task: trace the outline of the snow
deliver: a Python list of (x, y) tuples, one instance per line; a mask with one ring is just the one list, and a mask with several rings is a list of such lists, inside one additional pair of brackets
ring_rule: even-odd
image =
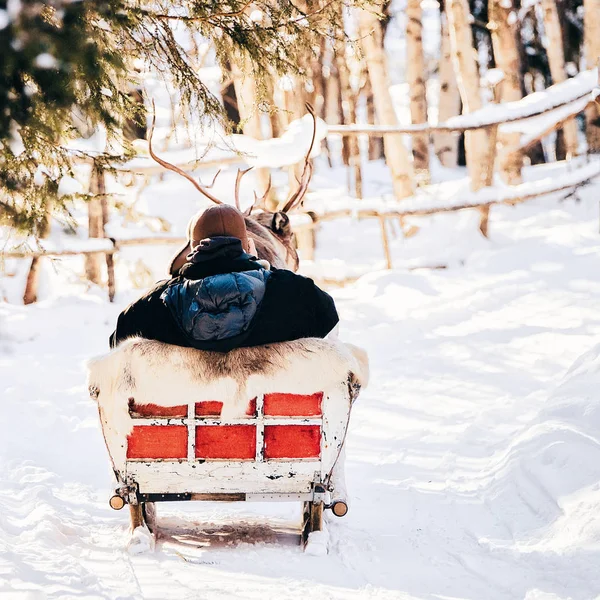
[(586, 96), (563, 106), (524, 121), (517, 121), (505, 124), (500, 126), (499, 130), (503, 133), (521, 132), (524, 134), (521, 138), (521, 145), (525, 146), (532, 141), (539, 139), (540, 135), (548, 130), (558, 122), (582, 112), (590, 101), (590, 98)]
[(129, 553), (133, 555), (138, 554), (143, 554), (151, 552), (155, 549), (155, 538), (146, 526), (139, 526), (134, 529), (127, 542), (127, 549)]
[(82, 238), (78, 236), (64, 236), (51, 239), (36, 240), (34, 236), (24, 237), (26, 238), (15, 236), (10, 244), (4, 247), (4, 251), (8, 253), (13, 251), (18, 252), (24, 249), (29, 248), (41, 253), (50, 254), (73, 253), (111, 250), (115, 247), (110, 239), (94, 238)]
[(5, 28), (9, 25), (10, 21), (10, 19), (7, 11), (3, 9), (0, 9), (0, 30)]
[[(312, 534), (306, 554), (298, 547), (300, 510), (298, 503), (171, 503), (158, 506), (159, 539), (140, 528), (129, 534), (127, 509), (117, 513), (107, 506), (115, 486), (95, 406), (85, 390), (85, 360), (105, 352), (119, 312), (166, 272), (167, 261), (182, 238), (190, 215), (208, 204), (184, 179), (171, 174), (136, 189), (107, 176), (108, 191), (124, 209), (108, 223), (107, 234), (118, 239), (153, 236), (173, 238), (173, 245), (122, 247), (116, 255), (117, 293), (115, 304), (107, 303), (106, 290), (83, 281), (81, 257), (44, 258), (41, 264), (40, 303), (25, 307), (20, 304), (29, 261), (5, 258), (0, 263), (0, 598), (213, 599), (254, 599), (430, 600), (448, 598), (499, 600), (591, 600), (600, 591), (600, 488), (597, 477), (600, 460), (600, 349), (598, 196), (600, 163), (585, 159), (524, 169), (524, 184), (510, 188), (500, 183), (473, 195), (462, 170), (447, 170), (432, 162), (433, 186), (398, 205), (391, 200), (389, 171), (378, 161), (364, 169), (364, 201), (355, 201), (346, 191), (347, 171), (319, 157), (306, 208), (322, 213), (345, 209), (350, 216), (320, 225), (315, 261), (302, 261), (302, 273), (329, 280), (357, 279), (351, 286), (330, 289), (341, 316), (341, 339), (367, 348), (372, 363), (371, 382), (354, 407), (347, 443), (347, 482), (350, 510), (342, 520), (327, 515), (325, 532)], [(179, 128), (163, 152), (172, 114), (159, 106), (156, 147), (169, 162), (188, 165), (199, 159), (285, 166), (302, 160), (310, 139), (309, 117), (295, 123), (282, 138), (262, 143), (241, 136), (227, 140), (215, 129), (196, 130), (193, 150)], [(454, 118), (451, 124), (462, 125), (548, 113), (501, 127), (503, 131), (520, 131), (523, 143), (561, 118), (580, 111), (596, 83), (596, 71), (590, 71), (521, 101)], [(396, 218), (387, 220), (394, 269), (386, 271), (377, 219), (356, 219), (359, 210), (396, 211), (485, 204), (594, 179), (565, 201), (556, 192), (516, 206), (498, 205), (491, 210), (489, 240), (479, 235), (477, 210), (405, 219), (417, 235), (405, 237)], [(47, 252), (112, 249), (111, 240), (87, 240), (85, 211), (77, 205), (72, 216), (81, 224), (75, 235), (54, 219), (49, 239), (40, 242)], [(410, 123), (407, 87), (401, 80), (406, 46), (397, 34), (392, 49), (393, 92), (400, 123)], [(426, 52), (433, 56), (439, 42), (438, 3), (427, 0), (422, 7), (431, 14), (424, 24)], [(69, 146), (89, 153), (105, 151), (106, 134), (102, 131)], [(235, 172), (231, 168), (216, 181), (214, 194), (231, 202)], [(1, 250), (39, 246), (0, 227)], [(153, 163), (142, 155), (124, 167), (146, 174)], [(254, 171), (244, 179), (242, 206), (251, 202)], [(282, 197), (288, 173), (274, 171), (274, 184)], [(390, 31), (404, 27), (401, 3), (395, 3), (398, 19), (391, 20)], [(208, 66), (202, 74), (218, 90), (218, 70)], [(74, 180), (61, 181), (61, 194), (81, 191)], [(20, 0), (9, 0), (9, 20), (18, 15)], [(217, 167), (196, 174), (209, 183)], [(294, 224), (307, 224), (309, 217), (293, 215)], [(522, 0), (522, 11), (539, 0)], [(13, 149), (20, 151), (17, 130)]]
[[(0, 598), (208, 598), (254, 598), (409, 599), (458, 598), (496, 600), (590, 600), (600, 589), (599, 401), (600, 351), (598, 185), (579, 190), (580, 200), (538, 199), (515, 207), (497, 206), (491, 213), (489, 241), (480, 237), (474, 212), (437, 215), (416, 221), (421, 230), (412, 238), (391, 237), (395, 271), (379, 270), (378, 222), (346, 220), (322, 225), (316, 263), (336, 258), (354, 265), (370, 265), (370, 272), (348, 287), (332, 290), (341, 316), (341, 339), (366, 347), (371, 357), (372, 382), (354, 407), (347, 443), (347, 482), (352, 504), (346, 518), (328, 519), (329, 555), (303, 555), (298, 545), (300, 507), (293, 503), (175, 503), (158, 506), (159, 534), (155, 551), (135, 556), (126, 549), (128, 514), (107, 507), (114, 485), (94, 403), (87, 397), (83, 361), (107, 350), (107, 341), (120, 309), (143, 292), (120, 287), (115, 304), (107, 303), (105, 290), (74, 281), (66, 271), (46, 266), (51, 285), (37, 305), (0, 302), (0, 385), (3, 409), (0, 430)], [(25, 275), (0, 280), (3, 295), (23, 286)], [(448, 269), (408, 271), (407, 266), (442, 262)], [(364, 182), (367, 191), (379, 183), (376, 171)], [(465, 180), (446, 181), (446, 185), (459, 189)], [(323, 186), (323, 172), (317, 172), (316, 183)]]
[(504, 72), (498, 68), (493, 68), (487, 70), (485, 74), (485, 80), (489, 86), (497, 86), (500, 82), (504, 80), (505, 76)]
[(76, 194), (84, 193), (85, 191), (81, 182), (73, 177), (66, 176), (61, 178), (58, 189), (58, 195), (60, 196)]
[(42, 53), (36, 57), (35, 61), (35, 65), (39, 68), (44, 69), (57, 69), (58, 63), (55, 57), (48, 53)]
[[(248, 136), (238, 135), (231, 136), (232, 143), (237, 150), (241, 152), (247, 164), (254, 167), (267, 167), (276, 168), (295, 164), (304, 160), (309, 147), (313, 133), (313, 120), (310, 115), (306, 115), (291, 122), (284, 133), (278, 138), (266, 140), (257, 140)], [(317, 124), (316, 135), (311, 157), (319, 156), (321, 144), (327, 133), (327, 124), (317, 117)]]
[[(278, 139), (258, 140), (250, 136), (236, 134), (227, 137), (216, 131), (209, 131), (196, 138), (194, 147), (163, 151), (157, 150), (158, 143), (154, 143), (154, 150), (163, 160), (190, 171), (198, 161), (215, 163), (240, 162), (256, 168), (267, 166), (274, 168), (288, 166), (303, 161), (311, 141), (313, 130), (313, 121), (310, 114), (291, 122), (284, 133)], [(136, 156), (135, 158), (116, 167), (122, 170), (142, 173), (148, 169), (162, 169), (147, 156)], [(311, 158), (320, 155), (321, 142), (327, 134), (327, 126), (321, 119), (317, 119), (317, 130)]]
[(484, 125), (489, 123), (506, 121), (524, 118), (546, 111), (561, 105), (578, 99), (583, 96), (592, 92), (597, 85), (597, 69), (590, 69), (561, 83), (551, 86), (543, 91), (533, 93), (518, 101), (496, 105), (490, 104), (477, 111), (466, 115), (462, 115), (448, 119), (444, 125), (451, 126), (463, 126)]

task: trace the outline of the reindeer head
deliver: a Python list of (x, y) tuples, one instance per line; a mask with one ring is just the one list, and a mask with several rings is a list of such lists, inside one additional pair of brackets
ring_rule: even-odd
[[(272, 212), (266, 210), (265, 205), (271, 186), (271, 178), (263, 196), (259, 198), (256, 193), (254, 203), (244, 213), (248, 235), (254, 242), (259, 258), (267, 261), (276, 268), (285, 268), (296, 271), (299, 265), (299, 260), (296, 248), (296, 242), (289, 219), (288, 212), (301, 205), (312, 176), (313, 169), (310, 159), (316, 136), (316, 117), (312, 106), (305, 104), (313, 119), (313, 131), (310, 146), (305, 156), (304, 165), (301, 177), (297, 179), (298, 187), (285, 202), (280, 210)], [(207, 191), (214, 185), (218, 172), (210, 186), (204, 186), (180, 168), (159, 158), (154, 152), (152, 146), (152, 138), (155, 122), (154, 114), (149, 137), (149, 152), (152, 158), (162, 166), (181, 175), (190, 181), (200, 193), (217, 204), (224, 203)], [(239, 193), (241, 182), (244, 175), (252, 169), (251, 167), (245, 170), (238, 170), (235, 185), (235, 206), (240, 209)], [(261, 211), (251, 214), (255, 207)], [(178, 268), (170, 270), (172, 275)]]

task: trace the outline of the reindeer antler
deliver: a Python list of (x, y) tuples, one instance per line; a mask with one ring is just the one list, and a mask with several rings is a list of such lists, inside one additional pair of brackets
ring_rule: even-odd
[(263, 195), (259, 198), (256, 192), (254, 192), (254, 201), (250, 207), (249, 207), (245, 213), (248, 217), (250, 215), (254, 207), (258, 205), (258, 207), (264, 210), (265, 208), (265, 204), (272, 186), (272, 179), (270, 173), (269, 175), (267, 187)]
[[(223, 204), (223, 202), (208, 192), (206, 187), (204, 187), (182, 169), (162, 159), (155, 154), (152, 147), (152, 139), (155, 127), (156, 113), (154, 99), (152, 102), (153, 111), (151, 127), (148, 142), (150, 156), (160, 165), (167, 169), (175, 172), (184, 177), (194, 185), (198, 191), (202, 193), (203, 195), (217, 204)], [(209, 187), (212, 187), (220, 171), (218, 171)]]
[(300, 179), (297, 179), (299, 185), (296, 191), (291, 196), (281, 210), (282, 212), (286, 213), (298, 204), (302, 202), (304, 195), (305, 195), (313, 173), (313, 168), (310, 162), (310, 155), (312, 151), (316, 137), (317, 121), (314, 109), (309, 103), (306, 103), (306, 107), (313, 119), (313, 131), (310, 145), (305, 157), (303, 171)]
[(236, 176), (235, 189), (235, 204), (237, 209), (240, 210), (239, 190), (242, 177), (254, 167), (250, 167), (244, 170), (239, 169)]

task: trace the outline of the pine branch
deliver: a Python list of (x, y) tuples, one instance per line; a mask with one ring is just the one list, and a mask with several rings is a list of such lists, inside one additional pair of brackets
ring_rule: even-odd
[(240, 9), (233, 12), (228, 12), (216, 13), (205, 17), (197, 16), (188, 16), (176, 15), (145, 13), (149, 16), (152, 16), (158, 19), (165, 20), (176, 20), (190, 22), (211, 22), (213, 19), (230, 18), (241, 16), (254, 0), (250, 0)]

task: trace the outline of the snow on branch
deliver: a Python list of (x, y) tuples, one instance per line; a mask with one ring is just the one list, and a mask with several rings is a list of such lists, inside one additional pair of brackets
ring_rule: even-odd
[(346, 216), (351, 216), (359, 218), (376, 217), (426, 216), (438, 213), (472, 209), (499, 204), (515, 204), (535, 198), (579, 187), (594, 178), (600, 176), (600, 160), (594, 160), (570, 171), (561, 170), (559, 177), (555, 172), (547, 177), (512, 186), (496, 185), (480, 189), (476, 192), (469, 192), (456, 195), (440, 203), (436, 197), (420, 194), (406, 199), (399, 203), (390, 204), (383, 201), (371, 201), (367, 200), (346, 202), (343, 208), (330, 211), (324, 211), (307, 203), (309, 208), (315, 212), (320, 220), (331, 220)]
[[(187, 172), (206, 167), (220, 166), (228, 164), (243, 163), (256, 168), (261, 167), (277, 168), (293, 165), (304, 160), (304, 156), (310, 144), (313, 130), (312, 116), (307, 115), (291, 122), (286, 130), (280, 137), (266, 140), (258, 140), (250, 136), (235, 134), (222, 139), (232, 150), (223, 150), (207, 147), (201, 159), (196, 158), (198, 149), (175, 150), (163, 152), (161, 155), (165, 160)], [(156, 165), (149, 157), (139, 156), (123, 164), (115, 165), (116, 170), (148, 175), (163, 173), (165, 168)], [(320, 154), (321, 143), (327, 133), (327, 125), (322, 119), (317, 119), (317, 130), (311, 158)]]
[(518, 101), (499, 104), (489, 104), (481, 109), (465, 115), (456, 116), (434, 126), (427, 124), (417, 124), (405, 126), (346, 125), (329, 126), (328, 133), (347, 135), (365, 134), (374, 136), (391, 133), (408, 134), (444, 132), (457, 132), (491, 127), (533, 118), (582, 99), (592, 99), (591, 95), (597, 86), (598, 73), (596, 68), (582, 72), (578, 75), (563, 82), (552, 86), (543, 91), (533, 93)]

